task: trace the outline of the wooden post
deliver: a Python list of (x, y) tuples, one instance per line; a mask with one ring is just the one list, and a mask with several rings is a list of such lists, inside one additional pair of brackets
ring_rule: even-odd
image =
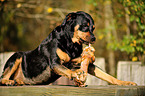
[(125, 81), (131, 81), (137, 83), (137, 85), (145, 85), (145, 66), (140, 66), (142, 65), (141, 62), (137, 62), (125, 61), (121, 61), (118, 63), (117, 72), (117, 79)]
[[(89, 74), (87, 76), (86, 85), (108, 85), (108, 83), (107, 82), (95, 77), (96, 76), (93, 76)], [(103, 58), (96, 58), (94, 64), (99, 67), (105, 72), (106, 72), (105, 67), (105, 59)]]
[(2, 75), (3, 69), (5, 64), (8, 59), (9, 58), (11, 58), (9, 57), (15, 53), (13, 52), (7, 52), (3, 53), (0, 53), (0, 77)]

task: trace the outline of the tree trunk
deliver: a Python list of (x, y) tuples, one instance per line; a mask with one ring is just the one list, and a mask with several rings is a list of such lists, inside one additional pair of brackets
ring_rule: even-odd
[[(109, 0), (105, 0), (104, 5), (104, 9), (105, 23), (105, 28), (107, 31), (106, 41), (108, 44), (112, 43), (111, 36), (112, 33), (115, 37), (116, 38), (117, 38), (116, 35), (117, 37), (115, 27), (113, 20), (113, 13), (111, 7), (111, 1)], [(112, 49), (108, 49), (108, 56), (109, 70), (109, 74), (114, 75), (115, 75), (115, 60), (114, 51)]]
[(124, 8), (126, 13), (125, 14), (125, 20), (127, 25), (126, 32), (126, 33), (129, 38), (130, 34), (130, 22), (129, 18), (130, 20), (128, 13), (129, 15), (129, 11), (128, 7), (126, 7)]

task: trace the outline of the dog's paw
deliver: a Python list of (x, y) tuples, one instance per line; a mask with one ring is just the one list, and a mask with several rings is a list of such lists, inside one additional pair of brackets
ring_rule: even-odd
[(24, 83), (22, 80), (16, 79), (17, 80), (13, 80), (15, 81), (15, 85), (17, 86), (21, 86), (25, 84)]
[(1, 81), (2, 86), (3, 85), (12, 86), (16, 83), (15, 82), (14, 80), (10, 80), (3, 78)]
[(134, 86), (138, 84), (135, 83), (130, 81), (121, 81), (116, 85), (134, 85)]
[(128, 81), (123, 81), (123, 85), (138, 85), (136, 83)]
[(77, 76), (73, 79), (75, 83), (75, 86), (81, 87), (85, 87), (86, 85), (85, 84), (87, 76), (87, 72), (86, 74), (83, 70), (79, 69), (78, 69), (74, 72), (76, 72)]

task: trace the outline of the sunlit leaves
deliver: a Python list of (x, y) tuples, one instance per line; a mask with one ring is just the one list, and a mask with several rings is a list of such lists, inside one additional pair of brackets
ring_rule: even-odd
[(21, 3), (18, 3), (17, 6), (17, 8), (20, 8), (22, 6)]
[(132, 60), (133, 61), (137, 61), (139, 59), (137, 57), (133, 57)]
[(88, 3), (89, 4), (94, 4), (92, 5), (96, 7), (97, 5), (97, 4), (96, 0), (89, 0)]
[(53, 8), (48, 8), (47, 11), (49, 13), (51, 13), (53, 10)]

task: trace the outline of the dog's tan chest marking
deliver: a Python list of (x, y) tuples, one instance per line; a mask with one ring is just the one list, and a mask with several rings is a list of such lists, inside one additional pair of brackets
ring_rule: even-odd
[(56, 52), (59, 57), (61, 61), (61, 64), (65, 63), (70, 61), (70, 58), (68, 54), (64, 52), (60, 49), (58, 48), (56, 51)]

